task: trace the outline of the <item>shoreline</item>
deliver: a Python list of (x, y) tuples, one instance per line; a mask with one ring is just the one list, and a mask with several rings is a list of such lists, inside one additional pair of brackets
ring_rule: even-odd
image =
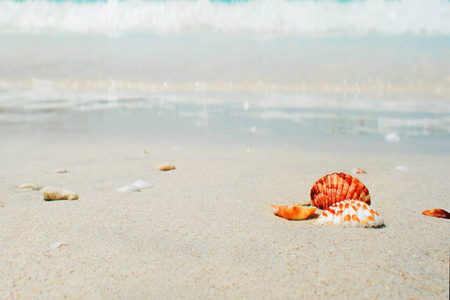
[[(362, 36), (324, 37), (291, 36), (273, 37), (212, 36), (207, 34), (175, 35), (164, 36), (156, 34), (129, 34), (115, 37), (75, 34), (62, 35), (42, 34), (0, 34), (0, 58), (0, 90), (28, 89), (42, 91), (53, 89), (58, 92), (68, 90), (85, 90), (134, 91), (139, 90), (143, 92), (162, 91), (217, 91), (232, 90), (241, 92), (250, 91), (292, 91), (306, 93), (344, 94), (378, 96), (388, 95), (448, 97), (450, 93), (448, 49), (449, 45), (448, 38), (437, 36), (392, 36), (384, 35)], [(17, 50), (11, 51), (11, 44)]]
[(338, 97), (346, 96), (350, 98), (376, 98), (389, 99), (407, 96), (416, 100), (432, 98), (433, 99), (447, 99), (450, 95), (450, 84), (445, 82), (439, 82), (431, 84), (419, 81), (402, 85), (393, 84), (379, 80), (356, 81), (348, 84), (345, 79), (341, 82), (308, 83), (303, 81), (296, 84), (289, 84), (270, 82), (251, 82), (245, 83), (221, 81), (217, 82), (199, 81), (180, 82), (129, 80), (120, 78), (98, 79), (67, 79), (34, 77), (17, 80), (0, 77), (0, 91), (19, 94), (34, 93), (56, 93), (69, 94), (86, 93), (115, 94), (166, 93), (170, 94), (178, 93), (294, 93), (313, 96)]

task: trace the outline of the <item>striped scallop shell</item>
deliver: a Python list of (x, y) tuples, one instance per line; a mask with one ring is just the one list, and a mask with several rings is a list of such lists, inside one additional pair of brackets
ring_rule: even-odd
[(344, 200), (359, 200), (371, 205), (369, 192), (365, 185), (356, 178), (344, 173), (333, 173), (325, 176), (318, 180), (313, 186), (310, 194), (311, 200), (311, 204), (321, 209), (326, 209), (334, 204)]
[(323, 211), (322, 215), (318, 218), (317, 223), (320, 225), (340, 225), (344, 227), (378, 227), (383, 225), (384, 221), (382, 217), (376, 212), (367, 204), (361, 201), (357, 200), (347, 200), (335, 204), (328, 208), (327, 210)]

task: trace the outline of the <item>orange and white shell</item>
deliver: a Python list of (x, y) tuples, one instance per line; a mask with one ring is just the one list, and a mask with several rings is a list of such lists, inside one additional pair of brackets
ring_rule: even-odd
[(319, 217), (317, 221), (318, 225), (340, 225), (344, 227), (379, 227), (383, 225), (384, 221), (382, 217), (367, 204), (358, 200), (346, 200), (333, 205), (323, 212)]
[(274, 214), (280, 217), (282, 217), (289, 220), (303, 220), (307, 218), (312, 215), (315, 211), (317, 207), (311, 207), (292, 205), (273, 205), (272, 203), (271, 207), (272, 206), (274, 210)]
[(344, 200), (360, 200), (370, 205), (370, 196), (368, 190), (363, 183), (356, 178), (344, 173), (332, 173), (334, 174), (329, 174), (319, 179), (313, 186), (310, 193), (311, 200), (311, 204), (321, 209), (326, 209), (334, 204)]
[(358, 168), (353, 168), (351, 171), (351, 173), (358, 174), (365, 174), (366, 172), (365, 170)]

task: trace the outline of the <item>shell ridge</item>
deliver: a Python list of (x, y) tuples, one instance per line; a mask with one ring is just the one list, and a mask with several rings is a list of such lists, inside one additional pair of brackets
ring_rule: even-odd
[(333, 174), (331, 177), (331, 200), (334, 202), (337, 198), (336, 188), (338, 180), (338, 176), (337, 174)]
[(355, 182), (356, 182), (355, 178), (352, 178), (351, 181), (348, 192), (347, 191), (346, 199), (353, 199), (353, 196), (355, 192)]
[(338, 198), (342, 198), (342, 192), (344, 188), (344, 185), (346, 181), (341, 178), (342, 179), (338, 182), (336, 194), (340, 197)]
[(344, 194), (343, 192), (343, 197), (344, 199), (348, 199), (348, 195), (350, 188), (351, 190), (353, 178), (352, 176), (345, 176), (346, 188)]
[(327, 179), (326, 191), (325, 198), (326, 196), (325, 201), (326, 201), (325, 203), (327, 207), (330, 206), (330, 202), (332, 202), (332, 192), (331, 188), (332, 180), (332, 176), (329, 176), (325, 179)]
[(355, 199), (357, 199), (356, 197), (357, 197), (362, 201), (363, 201), (365, 200), (360, 198), (365, 198), (365, 194), (362, 194), (365, 187), (360, 181), (356, 189), (355, 193)]

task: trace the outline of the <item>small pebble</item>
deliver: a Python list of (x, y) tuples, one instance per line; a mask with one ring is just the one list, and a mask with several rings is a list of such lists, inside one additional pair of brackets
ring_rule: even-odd
[(151, 183), (146, 181), (140, 180), (136, 180), (138, 181), (135, 181), (132, 185), (140, 189), (144, 189), (153, 188), (154, 186), (155, 185)]
[(120, 187), (122, 188), (117, 189), (117, 191), (124, 192), (140, 192), (140, 188), (134, 185), (126, 185), (124, 186)]

